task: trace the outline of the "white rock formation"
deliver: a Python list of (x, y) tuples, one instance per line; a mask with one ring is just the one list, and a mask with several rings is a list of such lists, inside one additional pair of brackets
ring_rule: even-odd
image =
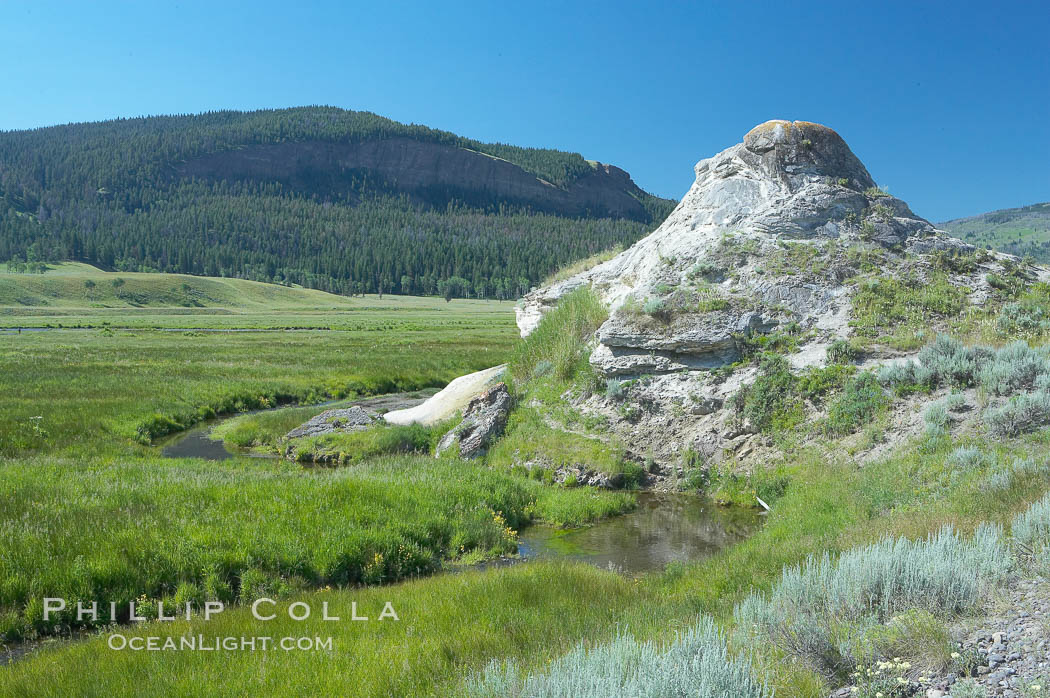
[(423, 403), (411, 408), (388, 412), (382, 416), (389, 424), (402, 425), (416, 423), (426, 426), (436, 424), (453, 416), (460, 411), (476, 396), (482, 393), (502, 376), (506, 369), (504, 364), (459, 377), (450, 382), (446, 387)]
[[(613, 259), (561, 282), (529, 293), (516, 310), (519, 329), (525, 337), (562, 295), (589, 283), (611, 307), (611, 316), (599, 331), (591, 362), (605, 376), (652, 374), (720, 366), (736, 359), (740, 338), (791, 322), (826, 330), (825, 335), (844, 335), (849, 293), (829, 242), (863, 240), (910, 252), (928, 252), (938, 249), (972, 249), (915, 215), (904, 202), (880, 192), (866, 169), (835, 131), (811, 122), (770, 121), (753, 128), (741, 143), (697, 164), (695, 183), (661, 227)], [(806, 269), (807, 255), (798, 251), (797, 244), (819, 247), (813, 258), (822, 260), (821, 269)], [(779, 256), (802, 268), (768, 269)]]

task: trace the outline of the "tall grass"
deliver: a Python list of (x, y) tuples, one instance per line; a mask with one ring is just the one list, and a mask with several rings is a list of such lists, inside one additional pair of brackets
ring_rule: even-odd
[(586, 356), (586, 345), (591, 336), (608, 316), (608, 312), (599, 298), (590, 287), (581, 287), (564, 296), (556, 307), (546, 313), (536, 328), (517, 348), (510, 362), (511, 373), (517, 380), (526, 381), (536, 375), (536, 368), (544, 362), (548, 362), (555, 377), (562, 380), (573, 378)]
[[(124, 630), (130, 634), (299, 635), (317, 633), (335, 636), (336, 653), (137, 653), (108, 651), (104, 638), (47, 651), (0, 670), (0, 692), (69, 694), (88, 681), (101, 692), (186, 693), (204, 678), (232, 693), (396, 695), (462, 695), (464, 673), (481, 672), (493, 658), (515, 662), (522, 675), (542, 674), (550, 661), (585, 640), (597, 644), (610, 641), (625, 627), (639, 643), (652, 639), (665, 648), (675, 632), (691, 627), (700, 611), (724, 623), (732, 622), (733, 608), (756, 592), (775, 590), (785, 568), (798, 568), (810, 555), (867, 547), (887, 536), (920, 541), (951, 523), (963, 548), (972, 546), (968, 533), (987, 520), (1008, 521), (1050, 486), (1047, 472), (1026, 473), (1003, 491), (989, 492), (985, 479), (1001, 465), (985, 464), (944, 484), (945, 461), (957, 445), (945, 439), (922, 451), (913, 443), (895, 455), (857, 468), (846, 462), (828, 461), (818, 449), (796, 451), (783, 470), (791, 479), (763, 528), (750, 539), (706, 559), (634, 580), (577, 565), (533, 563), (516, 568), (438, 577), (382, 588), (314, 593), (302, 597), (316, 604), (325, 599), (346, 605), (351, 598), (365, 605), (392, 599), (404, 622), (394, 625), (279, 621), (261, 628), (244, 609), (233, 609), (208, 625), (198, 620)], [(834, 686), (768, 644), (755, 655), (758, 674), (767, 677), (778, 695), (823, 698)], [(981, 447), (999, 464), (1046, 450), (1050, 435), (1045, 432), (1014, 442)], [(580, 489), (544, 488), (546, 496), (564, 495), (573, 506)]]
[(270, 410), (228, 418), (213, 428), (210, 433), (210, 437), (238, 448), (261, 448), (265, 450), (272, 450), (276, 448), (281, 438), (290, 431), (326, 410), (345, 406), (345, 402), (326, 406), (289, 407), (278, 410)]
[[(1050, 485), (1046, 469), (1008, 465), (1046, 449), (1049, 435), (979, 445), (981, 457), (974, 460), (947, 439), (926, 440), (862, 468), (827, 457), (827, 449), (795, 449), (781, 468), (788, 482), (762, 530), (746, 542), (699, 562), (634, 580), (580, 566), (536, 563), (371, 588), (299, 591), (329, 584), (385, 582), (447, 559), (472, 560), (511, 549), (510, 529), (534, 519), (578, 523), (630, 507), (630, 495), (550, 487), (473, 464), (406, 456), (311, 474), (292, 464), (212, 463), (150, 459), (144, 447), (130, 445), (127, 427), (144, 413), (198, 406), (223, 389), (328, 386), (326, 378), (418, 369), (432, 378), (507, 351), (510, 332), (477, 326), (441, 331), (308, 334), (206, 337), (56, 333), (49, 338), (0, 339), (3, 358), (29, 378), (5, 377), (0, 426), (18, 424), (27, 441), (0, 465), (0, 569), (3, 627), (17, 635), (32, 631), (26, 620), (41, 617), (32, 600), (44, 595), (129, 600), (145, 593), (160, 599), (241, 598), (262, 592), (346, 608), (352, 600), (375, 610), (391, 599), (404, 621), (394, 624), (279, 620), (261, 627), (239, 606), (210, 623), (194, 620), (121, 629), (133, 635), (333, 635), (335, 653), (123, 653), (107, 650), (104, 637), (59, 646), (0, 670), (0, 693), (68, 695), (88, 687), (101, 694), (187, 694), (218, 687), (232, 695), (462, 695), (464, 674), (483, 671), (494, 657), (537, 686), (575, 666), (591, 673), (598, 685), (667, 688), (648, 661), (689, 687), (704, 686), (688, 662), (724, 656), (723, 669), (734, 661), (695, 619), (700, 611), (728, 624), (736, 611), (766, 618), (763, 604), (786, 610), (784, 628), (815, 656), (823, 669), (855, 661), (875, 624), (911, 604), (945, 614), (970, 604), (973, 586), (999, 575), (1002, 544), (980, 520), (1008, 520)], [(586, 338), (603, 316), (578, 309), (553, 326), (579, 330), (572, 342), (558, 337), (557, 328), (519, 357), (523, 375), (557, 383), (586, 363)], [(784, 649), (755, 655), (780, 695), (825, 697), (830, 686), (794, 663)], [(963, 567), (962, 580), (951, 580), (943, 572), (946, 558)], [(1006, 487), (991, 489), (986, 483), (1005, 471)], [(1046, 540), (1037, 521), (1028, 540)], [(602, 672), (602, 657), (623, 674)], [(53, 381), (46, 372), (49, 360), (59, 369)], [(503, 349), (483, 350), (486, 336)], [(576, 648), (572, 662), (555, 659)]]
[(569, 279), (569, 278), (592, 268), (611, 259), (624, 250), (623, 245), (617, 245), (597, 253), (591, 256), (568, 264), (559, 269), (545, 279), (541, 285), (545, 286)]
[[(516, 339), (508, 305), (497, 323), (494, 303), (465, 309), (456, 303), (412, 315), (419, 327), (399, 323), (396, 311), (355, 331), (195, 333), (61, 330), (0, 336), (0, 415), (0, 525), (4, 542), (0, 563), (0, 634), (13, 638), (58, 631), (69, 619), (45, 626), (38, 611), (43, 595), (61, 595), (73, 599), (237, 600), (255, 593), (285, 594), (326, 585), (377, 584), (430, 572), (449, 560), (476, 560), (515, 551), (514, 530), (534, 520), (574, 526), (631, 508), (631, 495), (555, 488), (478, 465), (421, 457), (381, 458), (390, 451), (428, 449), (433, 433), (414, 426), (310, 440), (299, 449), (313, 457), (355, 463), (353, 470), (308, 472), (293, 463), (239, 460), (208, 464), (157, 458), (155, 450), (136, 444), (219, 413), (357, 395), (442, 385), (459, 374), (500, 363)], [(245, 444), (267, 438), (316, 408), (255, 415), (226, 435)]]
[(443, 434), (454, 425), (451, 420), (429, 427), (416, 424), (397, 426), (381, 423), (364, 430), (332, 433), (295, 439), (288, 444), (292, 455), (299, 463), (315, 463), (327, 465), (356, 465), (385, 455), (414, 453), (429, 455)]
[(1050, 470), (1050, 463), (1045, 460), (1038, 461), (1032, 458), (1015, 457), (1011, 460), (1000, 462), (993, 467), (986, 481), (988, 489), (994, 493), (998, 493), (1020, 485), (1027, 481), (1036, 480), (1046, 475)]
[[(266, 623), (255, 621), (246, 607), (229, 609), (205, 624), (201, 619), (120, 628), (123, 635), (175, 637), (203, 633), (205, 638), (255, 636), (332, 637), (333, 652), (115, 652), (107, 648), (105, 635), (70, 644), (57, 644), (0, 670), (0, 695), (67, 696), (89, 692), (103, 696), (260, 695), (279, 697), (338, 696), (385, 698), (392, 696), (462, 696), (464, 675), (482, 670), (494, 656), (521, 659), (526, 672), (567, 651), (584, 637), (597, 641), (614, 638), (618, 623), (640, 633), (662, 632), (680, 617), (696, 618), (686, 602), (669, 600), (629, 579), (585, 565), (537, 562), (508, 568), (439, 576), (386, 587), (327, 591), (287, 598), (308, 601), (315, 611), (302, 623), (287, 618), (284, 601), (277, 606), (278, 618)], [(380, 622), (374, 619), (386, 601), (390, 601), (402, 620)], [(341, 616), (342, 622), (323, 622), (320, 616), (320, 603), (328, 602), (332, 613)], [(371, 622), (349, 621), (351, 601)]]
[[(758, 653), (758, 668), (753, 668), (745, 655), (730, 656), (708, 617), (664, 645), (623, 634), (612, 642), (592, 647), (581, 645), (541, 671), (525, 672), (519, 664), (495, 661), (467, 681), (469, 696), (733, 695), (765, 695), (765, 688), (756, 677), (768, 670), (777, 681), (792, 680), (794, 689), (807, 684), (783, 665), (792, 659), (804, 661), (834, 681), (843, 681), (850, 671), (885, 655), (916, 657), (943, 666), (948, 663), (951, 643), (942, 619), (974, 608), (991, 586), (1004, 580), (1014, 567), (1001, 526), (979, 523), (971, 536), (960, 535), (949, 525), (923, 539), (887, 538), (845, 550), (841, 555), (810, 556), (799, 564), (785, 566), (767, 593), (751, 593), (733, 608), (732, 621), (737, 642)], [(1050, 545), (1050, 494), (1014, 519), (1011, 529), (1015, 545), (1045, 563)], [(738, 562), (751, 556), (755, 541), (765, 536), (783, 543), (779, 533), (768, 529), (747, 543), (722, 555)], [(664, 577), (671, 581), (696, 581), (687, 573), (669, 571)], [(960, 449), (948, 453), (948, 460), (959, 459)], [(713, 561), (700, 566), (702, 573)]]
[(40, 605), (43, 596), (127, 602), (143, 595), (156, 600), (235, 600), (243, 596), (246, 575), (255, 580), (255, 589), (277, 593), (329, 585), (377, 584), (433, 572), (446, 559), (510, 554), (516, 551), (515, 530), (537, 518), (556, 524), (577, 524), (622, 510), (634, 504), (627, 495), (573, 493), (464, 462), (420, 457), (384, 458), (355, 468), (306, 473), (297, 465), (264, 463), (207, 464), (159, 459), (128, 463), (115, 460), (83, 464), (56, 458), (0, 463), (0, 523), (5, 549), (0, 561), (0, 633), (12, 638), (59, 629), (43, 623)]
[(526, 394), (510, 417), (504, 437), (488, 452), (488, 462), (498, 468), (518, 468), (529, 462), (534, 475), (551, 474), (555, 468), (578, 466), (608, 474), (626, 474), (629, 480), (636, 480), (641, 470), (624, 461), (624, 449), (617, 444), (557, 427), (553, 424), (578, 417), (560, 403), (560, 397), (567, 389), (583, 385), (589, 390), (597, 389), (598, 381), (589, 364), (589, 343), (594, 333), (609, 316), (605, 306), (589, 286), (579, 288), (562, 297), (556, 306), (545, 314), (536, 328), (518, 347), (510, 363), (510, 371), (516, 382), (516, 390)]
[(0, 336), (0, 455), (13, 456), (36, 452), (81, 452), (92, 455), (115, 448), (126, 450), (131, 441), (147, 442), (215, 415), (295, 403), (442, 386), (459, 375), (501, 363), (517, 339), (509, 321), (498, 327), (464, 325), (429, 330), (397, 332), (255, 332), (205, 333), (197, 337), (162, 330), (106, 333), (69, 330)]
[(532, 463), (538, 469), (553, 469), (576, 466), (608, 474), (633, 472), (631, 466), (625, 461), (623, 448), (598, 439), (552, 427), (544, 419), (538, 409), (530, 407), (519, 407), (510, 415), (504, 436), (492, 447), (486, 457), (486, 462), (492, 466), (501, 469), (510, 469), (525, 463)]

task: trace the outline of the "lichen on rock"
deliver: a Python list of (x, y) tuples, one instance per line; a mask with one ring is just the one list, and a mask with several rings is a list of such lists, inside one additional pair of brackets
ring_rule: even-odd
[(471, 399), (465, 408), (462, 421), (442, 437), (436, 449), (436, 455), (439, 457), (451, 448), (458, 446), (458, 456), (469, 459), (482, 455), (491, 443), (503, 433), (512, 404), (512, 398), (505, 383), (499, 382), (479, 395)]
[(362, 407), (356, 405), (348, 408), (328, 410), (314, 417), (285, 435), (285, 440), (311, 436), (315, 436), (342, 431), (360, 430), (369, 427), (374, 421), (374, 416)]

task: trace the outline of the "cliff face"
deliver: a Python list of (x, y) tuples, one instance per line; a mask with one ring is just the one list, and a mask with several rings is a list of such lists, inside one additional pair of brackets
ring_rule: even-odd
[(626, 172), (613, 166), (596, 163), (593, 171), (562, 188), (543, 180), (508, 161), (465, 148), (395, 137), (351, 143), (309, 141), (250, 146), (206, 155), (178, 165), (175, 169), (177, 176), (207, 179), (280, 181), (299, 188), (322, 181), (336, 190), (351, 178), (366, 176), (381, 183), (385, 188), (435, 202), (455, 198), (467, 201), (495, 200), (529, 207), (533, 210), (565, 216), (604, 216), (648, 222), (651, 216), (641, 202), (648, 195), (637, 187)]

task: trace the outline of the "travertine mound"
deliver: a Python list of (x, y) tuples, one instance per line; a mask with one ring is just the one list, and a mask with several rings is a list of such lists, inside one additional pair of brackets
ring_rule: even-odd
[(429, 426), (436, 424), (452, 417), (466, 406), (476, 396), (484, 391), (501, 377), (507, 368), (504, 364), (458, 377), (452, 381), (443, 389), (421, 404), (410, 408), (387, 412), (383, 417), (386, 422), (397, 425), (418, 424)]
[[(865, 241), (906, 253), (973, 249), (913, 213), (905, 203), (879, 190), (868, 171), (836, 132), (817, 123), (775, 120), (754, 127), (740, 143), (696, 164), (696, 182), (660, 228), (615, 258), (564, 281), (529, 293), (516, 311), (519, 328), (525, 337), (563, 294), (589, 283), (611, 307), (611, 316), (599, 331), (591, 362), (605, 376), (634, 376), (716, 367), (737, 360), (739, 338), (772, 330), (789, 322), (826, 331), (830, 338), (845, 334), (849, 292), (844, 282), (850, 274), (839, 249), (826, 243)], [(812, 260), (798, 244), (813, 247)]]

